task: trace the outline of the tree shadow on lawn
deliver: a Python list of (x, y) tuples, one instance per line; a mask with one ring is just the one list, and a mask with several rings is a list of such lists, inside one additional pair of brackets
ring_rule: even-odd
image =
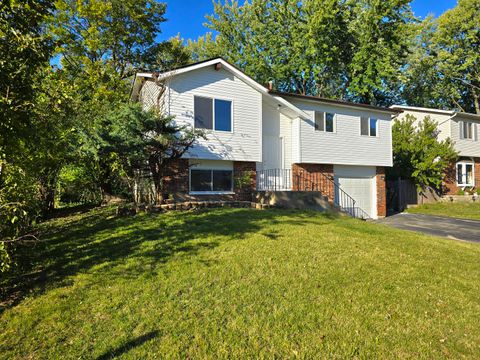
[[(217, 209), (194, 212), (176, 212), (165, 214), (145, 214), (133, 217), (113, 217), (113, 209), (103, 210), (92, 211), (62, 225), (60, 221), (48, 225), (42, 242), (32, 247), (23, 246), (16, 255), (19, 262), (17, 269), (9, 274), (9, 278), (0, 281), (2, 288), (0, 310), (18, 304), (27, 293), (40, 294), (48, 288), (66, 286), (76, 274), (89, 272), (96, 273), (102, 272), (102, 277), (106, 279), (113, 277), (130, 278), (141, 276), (154, 276), (156, 267), (168, 261), (174, 256), (194, 256), (200, 251), (216, 248), (223, 241), (240, 240), (252, 233), (260, 233), (271, 239), (275, 239), (278, 235), (274, 229), (268, 234), (264, 228), (280, 223), (300, 226), (312, 221), (312, 213), (277, 210), (259, 211), (244, 209)], [(112, 269), (133, 259), (127, 268)], [(338, 217), (324, 214), (325, 222)], [(294, 214), (294, 219), (287, 217)]]
[(125, 343), (119, 347), (108, 351), (95, 359), (97, 360), (102, 360), (113, 359), (118, 357), (131, 350), (136, 347), (137, 347), (150, 340), (155, 338), (159, 336), (159, 331), (155, 330), (157, 331), (152, 331), (145, 334), (141, 336), (135, 338)]

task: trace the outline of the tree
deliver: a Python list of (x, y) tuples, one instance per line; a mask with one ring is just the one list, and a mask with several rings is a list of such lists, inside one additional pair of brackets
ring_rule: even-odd
[(51, 39), (45, 32), (44, 21), (53, 9), (53, 1), (43, 0), (27, 0), (21, 1), (7, 0), (1, 2), (0, 7), (0, 161), (5, 161), (5, 156), (8, 156), (18, 148), (18, 141), (25, 138), (30, 132), (30, 127), (31, 112), (33, 108), (33, 99), (35, 95), (35, 84), (32, 80), (32, 75), (41, 67), (48, 63), (53, 50), (53, 43)]
[(453, 143), (450, 138), (440, 141), (438, 138), (439, 133), (435, 122), (428, 117), (420, 121), (408, 114), (404, 119), (395, 121), (392, 128), (393, 168), (388, 171), (389, 178), (396, 178), (400, 177), (412, 180), (420, 191), (428, 187), (440, 189), (444, 176), (445, 171), (451, 162), (457, 158), (457, 154), (453, 147)]
[(436, 20), (428, 17), (420, 27), (416, 42), (406, 69), (406, 82), (403, 93), (404, 101), (411, 105), (437, 107), (447, 109), (456, 108), (462, 111), (480, 113), (480, 54), (480, 19), (479, 14), (480, 0), (460, 0), (456, 7), (446, 12)]
[(480, 15), (480, 0), (459, 0), (456, 7), (444, 13), (438, 20), (438, 29), (434, 36), (434, 40), (438, 52), (437, 63), (439, 74), (444, 85), (445, 93), (451, 100), (460, 110), (480, 113)]
[(399, 75), (407, 60), (410, 40), (414, 34), (412, 24), (415, 19), (409, 5), (412, 0), (354, 0), (351, 6), (352, 18), (348, 25), (354, 39), (353, 56), (348, 66), (348, 92), (352, 94), (351, 99), (366, 103), (381, 105), (387, 105), (393, 102), (401, 84)]
[(220, 55), (241, 68), (262, 84), (272, 80), (276, 88), (282, 91), (348, 99), (380, 104), (385, 104), (392, 100), (399, 85), (398, 71), (405, 65), (409, 40), (412, 35), (411, 24), (414, 20), (408, 0), (366, 0), (358, 1), (336, 0), (307, 0), (302, 2), (291, 0), (256, 0), (240, 5), (235, 1), (214, 4), (214, 15), (207, 16), (209, 28), (218, 33), (214, 40), (210, 33), (187, 45), (196, 60)]
[(180, 126), (175, 123), (173, 117), (163, 115), (156, 108), (149, 111), (143, 111), (141, 104), (124, 104), (113, 109), (104, 116), (104, 132), (102, 133), (103, 147), (104, 152), (114, 155), (128, 178), (132, 188), (138, 183), (137, 173), (145, 171), (150, 172), (152, 176), (155, 189), (155, 201), (158, 205), (163, 202), (164, 190), (164, 177), (174, 161), (182, 157), (193, 145), (198, 138), (204, 136), (202, 131), (193, 129), (187, 125)]

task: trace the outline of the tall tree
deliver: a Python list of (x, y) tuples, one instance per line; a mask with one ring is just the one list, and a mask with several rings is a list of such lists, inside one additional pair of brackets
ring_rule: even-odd
[(427, 18), (419, 27), (419, 31), (405, 72), (406, 78), (402, 96), (405, 102), (411, 105), (449, 109), (454, 108), (468, 112), (480, 113), (480, 0), (460, 0), (456, 7), (446, 12), (437, 19)]
[(383, 105), (387, 105), (395, 100), (397, 90), (400, 85), (400, 71), (407, 61), (410, 41), (414, 33), (412, 23), (414, 19), (410, 6), (411, 0), (356, 0), (351, 2), (351, 8), (352, 18), (349, 22), (349, 27), (354, 39), (352, 63), (348, 64), (348, 92), (352, 94), (351, 98), (362, 102)]
[(30, 122), (36, 83), (31, 79), (39, 68), (48, 63), (53, 50), (53, 44), (51, 39), (45, 31), (44, 21), (53, 9), (53, 1), (43, 0), (5, 0), (0, 3), (0, 161), (4, 160), (5, 151), (10, 153), (18, 148), (18, 139), (24, 139), (30, 132), (31, 126)]
[(221, 56), (240, 67), (262, 84), (272, 80), (276, 88), (283, 91), (328, 96), (342, 96), (337, 92), (342, 88), (338, 86), (342, 81), (342, 69), (349, 56), (348, 47), (350, 41), (343, 18), (344, 0), (326, 0), (321, 3), (313, 0), (300, 2), (292, 0), (255, 0), (241, 5), (236, 1), (214, 4), (214, 15), (207, 16), (209, 28), (217, 32), (218, 36), (214, 39), (208, 34), (189, 44), (195, 58), (206, 58), (216, 56)]
[(261, 83), (272, 80), (279, 90), (304, 94), (343, 98), (381, 104), (390, 102), (399, 83), (399, 71), (406, 62), (411, 23), (414, 19), (409, 4), (410, 0), (364, 0), (360, 1), (338, 0), (306, 0), (301, 2), (293, 0), (254, 0), (239, 6), (238, 1), (217, 2), (214, 7), (214, 15), (207, 16), (209, 28), (218, 33), (215, 39), (209, 33), (188, 45), (195, 58), (206, 58), (219, 55), (236, 64)]
[(438, 53), (438, 69), (446, 95), (461, 110), (474, 112), (480, 115), (480, 0), (459, 0), (456, 7), (444, 13), (438, 20), (438, 28), (434, 36), (434, 40)]

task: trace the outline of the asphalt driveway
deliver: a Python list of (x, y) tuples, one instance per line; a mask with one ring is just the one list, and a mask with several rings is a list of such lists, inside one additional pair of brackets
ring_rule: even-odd
[(460, 219), (419, 214), (400, 213), (377, 221), (379, 223), (398, 228), (447, 238), (456, 240), (460, 240), (476, 242), (480, 242), (480, 221), (476, 220)]

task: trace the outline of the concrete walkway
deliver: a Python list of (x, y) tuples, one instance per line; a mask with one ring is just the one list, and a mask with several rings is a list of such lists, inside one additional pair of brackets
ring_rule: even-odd
[(457, 240), (461, 240), (475, 242), (480, 242), (480, 220), (473, 220), (452, 218), (435, 216), (420, 214), (415, 214), (401, 213), (376, 221), (379, 223), (398, 228), (447, 238)]

